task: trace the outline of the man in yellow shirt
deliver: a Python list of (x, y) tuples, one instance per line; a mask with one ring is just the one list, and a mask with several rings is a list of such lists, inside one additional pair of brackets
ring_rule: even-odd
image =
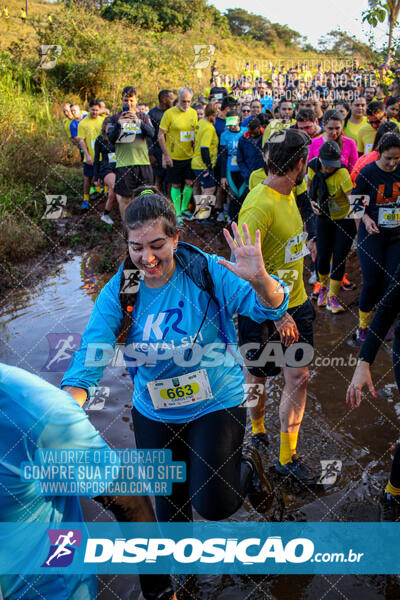
[(372, 150), (373, 145), (377, 131), (381, 123), (387, 120), (387, 117), (385, 111), (385, 106), (382, 102), (376, 101), (372, 101), (367, 106), (367, 115), (368, 123), (362, 126), (359, 131), (357, 137), (357, 148), (360, 156), (369, 152)]
[[(313, 323), (315, 311), (306, 294), (303, 279), (303, 259), (310, 249), (315, 254), (315, 242), (306, 243), (307, 234), (303, 230), (303, 223), (292, 190), (295, 185), (300, 185), (304, 178), (307, 168), (308, 146), (312, 140), (303, 132), (292, 128), (273, 134), (268, 143), (267, 164), (268, 176), (250, 192), (244, 202), (239, 215), (239, 227), (246, 223), (253, 240), (258, 229), (261, 234), (262, 251), (267, 271), (283, 279), (289, 288), (290, 296), (288, 311), (281, 321), (275, 322), (281, 341), (286, 348), (284, 354), (280, 342), (270, 342), (275, 327), (269, 322), (259, 325), (245, 317), (239, 317), (239, 341), (245, 355), (245, 363), (248, 370), (247, 383), (258, 389), (262, 389), (258, 396), (257, 405), (249, 407), (253, 436), (253, 444), (260, 448), (269, 444), (264, 424), (265, 402), (265, 384), (267, 376), (277, 374), (276, 367), (282, 367), (285, 381), (279, 411), (281, 424), (279, 460), (275, 464), (276, 471), (282, 475), (291, 477), (301, 484), (312, 485), (316, 483), (316, 478), (296, 453), (297, 439), (305, 409), (307, 382), (309, 374), (308, 366), (313, 356)], [(245, 352), (246, 344), (251, 344), (253, 348)]]
[(100, 104), (98, 100), (91, 100), (89, 104), (89, 114), (78, 123), (77, 136), (79, 142), (79, 146), (82, 151), (84, 156), (83, 163), (84, 191), (84, 198), (81, 206), (82, 210), (88, 210), (89, 206), (89, 197), (91, 184), (93, 180), (94, 146), (96, 138), (100, 135), (104, 116), (100, 116)]
[[(193, 94), (191, 89), (185, 87), (179, 89), (177, 105), (165, 111), (160, 123), (158, 137), (163, 156), (163, 168), (167, 168), (166, 181), (171, 184), (171, 197), (177, 216), (189, 216), (187, 209), (192, 196), (194, 177), (191, 166), (191, 161), (194, 152), (195, 130), (198, 122), (197, 113), (191, 106)], [(184, 183), (184, 188), (181, 199), (181, 187)]]
[(267, 127), (265, 129), (262, 140), (263, 148), (265, 143), (273, 133), (280, 131), (281, 129), (285, 129), (290, 127), (296, 123), (296, 121), (293, 117), (294, 113), (294, 107), (292, 102), (282, 98), (279, 102), (279, 106), (278, 104), (280, 118), (271, 120)]

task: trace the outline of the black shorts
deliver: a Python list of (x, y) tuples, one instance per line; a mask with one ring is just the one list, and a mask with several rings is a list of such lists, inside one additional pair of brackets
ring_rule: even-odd
[[(291, 315), (297, 326), (299, 333), (299, 341), (286, 349), (280, 342), (280, 338), (273, 321), (269, 320), (259, 324), (242, 315), (238, 315), (238, 323), (239, 343), (246, 366), (250, 374), (259, 377), (273, 376), (279, 373), (282, 366), (300, 367), (312, 363), (314, 342), (313, 335), (313, 321), (315, 317), (315, 310), (309, 298), (304, 303), (296, 307), (289, 308), (287, 312)], [(258, 348), (242, 348), (246, 344), (257, 344)]]
[(116, 180), (114, 188), (114, 192), (119, 195), (127, 198), (131, 198), (135, 189), (144, 185), (153, 185), (153, 171), (151, 165), (137, 165), (135, 166), (120, 167), (116, 168)]
[(103, 180), (108, 174), (113, 173), (115, 174), (116, 171), (115, 162), (113, 167), (112, 164), (108, 164), (101, 168), (100, 167), (99, 174), (99, 178)]
[(173, 167), (167, 167), (167, 182), (173, 184), (184, 184), (185, 180), (189, 180), (193, 181), (195, 178), (194, 174), (191, 168), (191, 159), (183, 160), (177, 160), (173, 159)]

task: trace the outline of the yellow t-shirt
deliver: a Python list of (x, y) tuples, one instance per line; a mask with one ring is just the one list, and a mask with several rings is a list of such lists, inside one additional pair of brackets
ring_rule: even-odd
[[(263, 167), (252, 172), (249, 179), (249, 189), (250, 191), (257, 185), (265, 180), (267, 176)], [(292, 191), (295, 197), (296, 198), (303, 193), (307, 191), (307, 185), (306, 178), (304, 178), (301, 184), (293, 187)]]
[[(349, 211), (349, 202), (346, 194), (350, 192), (353, 188), (353, 184), (349, 173), (346, 168), (340, 168), (330, 177), (326, 179), (326, 183), (329, 195), (328, 203), (330, 216), (334, 221), (346, 217)], [(315, 173), (309, 166), (308, 168), (308, 181), (311, 182), (314, 177)]]
[(303, 230), (303, 223), (293, 193), (288, 196), (282, 195), (268, 186), (260, 183), (250, 191), (245, 200), (240, 211), (238, 225), (241, 232), (243, 223), (247, 224), (254, 243), (256, 229), (261, 231), (261, 243), (263, 258), (267, 272), (276, 275), (288, 285), (290, 294), (289, 307), (292, 308), (303, 304), (307, 298), (303, 280), (303, 258), (308, 252), (306, 248), (306, 239), (307, 235)]
[(106, 116), (99, 116), (94, 119), (89, 116), (87, 116), (79, 122), (78, 127), (77, 133), (77, 137), (84, 139), (90, 156), (94, 160), (94, 147), (95, 141), (101, 131), (103, 121)]
[(292, 126), (296, 123), (296, 119), (292, 119), (289, 123), (285, 123), (280, 119), (272, 119), (268, 125), (265, 129), (262, 140), (262, 148), (266, 142), (272, 134), (277, 132), (283, 129), (288, 128)]
[(71, 120), (67, 118), (65, 118), (63, 122), (63, 127), (68, 138), (72, 137), (71, 136), (70, 130), (70, 126)]
[(196, 128), (195, 135), (195, 144), (194, 153), (191, 164), (192, 169), (203, 170), (207, 168), (201, 157), (201, 147), (208, 147), (209, 149), (212, 166), (215, 166), (217, 158), (218, 144), (218, 137), (215, 128), (212, 123), (205, 119), (201, 119)]
[(197, 113), (191, 106), (187, 111), (182, 111), (177, 106), (173, 106), (165, 111), (160, 123), (160, 129), (166, 132), (166, 144), (168, 152), (173, 160), (187, 160), (193, 158), (193, 152), (195, 136), (195, 130), (198, 122)]
[(369, 124), (367, 119), (365, 115), (362, 120), (359, 124), (354, 124), (349, 121), (351, 120), (349, 120), (343, 130), (343, 134), (347, 137), (351, 138), (352, 139), (357, 143), (357, 137), (360, 130), (365, 124)]
[(365, 154), (371, 151), (375, 138), (376, 134), (376, 130), (368, 123), (361, 127), (358, 133), (357, 138), (357, 146), (358, 152)]

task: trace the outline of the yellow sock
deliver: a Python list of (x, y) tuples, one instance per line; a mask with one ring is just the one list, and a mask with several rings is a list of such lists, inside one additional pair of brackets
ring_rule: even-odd
[(392, 485), (389, 478), (389, 480), (385, 489), (385, 492), (389, 493), (394, 496), (400, 496), (400, 488), (397, 488)]
[(282, 466), (292, 461), (292, 457), (296, 452), (298, 433), (287, 433), (280, 431), (280, 448), (279, 461)]
[(83, 197), (85, 201), (89, 201), (89, 199), (90, 195), (88, 194), (84, 194)]
[(318, 274), (319, 280), (320, 282), (322, 287), (328, 287), (329, 274), (327, 275), (323, 275), (319, 273)]
[(110, 186), (106, 185), (104, 187), (104, 192), (107, 193), (108, 193), (109, 189), (109, 187)]
[(362, 328), (368, 328), (372, 318), (372, 311), (366, 312), (359, 310), (359, 327)]
[(261, 417), (257, 419), (255, 419), (250, 418), (252, 425), (252, 434), (255, 435), (259, 433), (266, 433), (266, 431), (264, 421), (264, 416)]
[(96, 189), (97, 193), (101, 193), (101, 187), (100, 186), (96, 186)]
[(341, 285), (341, 281), (330, 279), (328, 295), (328, 297), (337, 296), (338, 296), (340, 289)]

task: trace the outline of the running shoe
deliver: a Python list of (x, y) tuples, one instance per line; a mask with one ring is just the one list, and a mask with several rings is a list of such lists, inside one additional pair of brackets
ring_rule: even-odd
[(188, 210), (186, 210), (182, 212), (181, 215), (183, 219), (188, 220), (192, 219), (192, 213)]
[(271, 508), (276, 494), (273, 483), (267, 476), (262, 463), (261, 455), (256, 448), (249, 446), (244, 449), (243, 457), (251, 466), (253, 470), (253, 475), (250, 487), (248, 493), (248, 499), (253, 508), (260, 514), (267, 514)]
[(252, 445), (258, 450), (261, 451), (265, 450), (269, 445), (269, 439), (267, 433), (263, 432), (265, 433), (261, 433), (253, 434), (251, 440)]
[(101, 220), (107, 224), (109, 225), (113, 225), (114, 223), (114, 222), (108, 214), (104, 214), (104, 212), (101, 217)]
[(313, 271), (310, 276), (308, 280), (308, 283), (311, 284), (315, 284), (317, 281), (317, 275), (315, 271)]
[(225, 219), (225, 214), (222, 210), (218, 215), (216, 220), (218, 221), (216, 222), (223, 222), (227, 219)]
[(362, 345), (364, 342), (366, 338), (368, 330), (368, 328), (366, 328), (358, 327), (356, 333), (356, 343), (360, 345)]
[(292, 456), (292, 461), (282, 466), (278, 459), (275, 464), (275, 469), (280, 475), (289, 477), (298, 483), (301, 483), (312, 486), (317, 484), (319, 477), (314, 474), (306, 464), (301, 457), (296, 454)]
[(314, 284), (312, 294), (313, 299), (317, 299), (320, 291), (321, 289), (321, 283), (318, 281), (317, 280)]
[(81, 205), (81, 209), (83, 210), (87, 210), (89, 209), (89, 205), (88, 201), (84, 200)]
[(393, 496), (385, 491), (383, 491), (380, 501), (381, 511), (381, 521), (388, 522), (394, 522), (400, 520), (400, 497)]
[(348, 279), (347, 274), (346, 272), (342, 278), (341, 287), (344, 291), (347, 291), (355, 289), (356, 287), (355, 283), (352, 282)]
[(326, 306), (327, 310), (328, 310), (334, 314), (341, 313), (339, 312), (343, 312), (346, 310), (340, 303), (337, 297), (338, 296), (331, 296), (329, 297), (328, 297)]
[(321, 286), (318, 296), (317, 301), (317, 305), (321, 307), (323, 307), (327, 305), (327, 300), (328, 288), (323, 286)]

